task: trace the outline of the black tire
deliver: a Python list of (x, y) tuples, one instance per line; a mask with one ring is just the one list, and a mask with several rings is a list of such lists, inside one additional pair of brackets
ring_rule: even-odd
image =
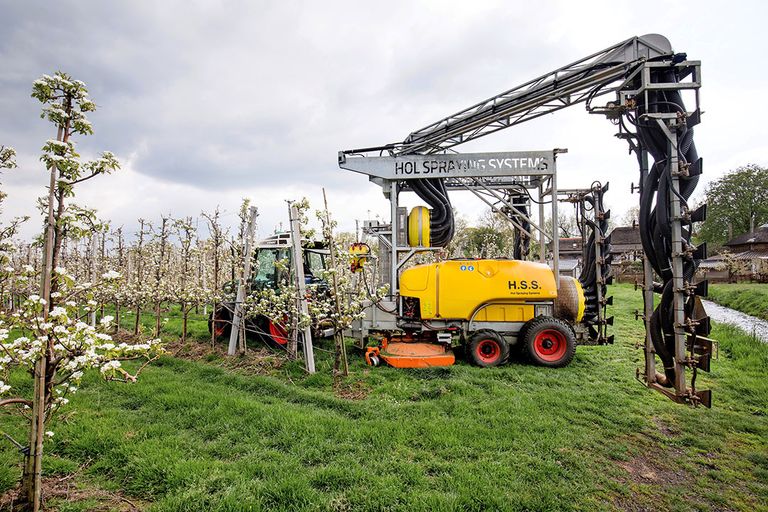
[(209, 333), (213, 334), (215, 328), (215, 340), (228, 339), (231, 331), (232, 313), (228, 307), (223, 304), (219, 304), (209, 316), (208, 325)]
[(517, 334), (516, 341), (513, 345), (510, 346), (510, 357), (518, 360), (522, 360), (526, 358), (525, 335), (526, 337), (527, 328), (530, 323), (530, 321), (522, 326), (520, 330)]
[(489, 330), (479, 330), (472, 335), (467, 346), (468, 355), (471, 362), (480, 367), (492, 367), (497, 366), (506, 362), (509, 356), (509, 346), (505, 339), (495, 331)]
[(546, 316), (539, 316), (529, 321), (524, 327), (522, 333), (524, 337), (523, 341), (528, 358), (537, 365), (554, 368), (566, 367), (572, 360), (575, 354), (576, 346), (575, 336), (570, 325), (562, 320)]
[(288, 345), (288, 335), (282, 327), (275, 330), (276, 323), (275, 325), (267, 316), (259, 315), (254, 322), (256, 332), (257, 331), (259, 340), (271, 348), (276, 349), (286, 349)]

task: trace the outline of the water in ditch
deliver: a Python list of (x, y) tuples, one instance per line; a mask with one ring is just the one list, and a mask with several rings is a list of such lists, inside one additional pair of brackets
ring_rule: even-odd
[(728, 323), (737, 326), (746, 332), (755, 336), (763, 342), (768, 343), (768, 321), (763, 320), (732, 309), (717, 304), (707, 300), (701, 300), (704, 306), (708, 315), (715, 321), (721, 323)]

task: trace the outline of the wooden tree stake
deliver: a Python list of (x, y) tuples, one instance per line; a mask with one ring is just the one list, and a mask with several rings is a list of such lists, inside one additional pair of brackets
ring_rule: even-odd
[(256, 207), (251, 206), (249, 210), (249, 217), (246, 235), (244, 257), (241, 278), (239, 279), (228, 348), (228, 355), (235, 355), (238, 345), (238, 340), (242, 335), (241, 347), (245, 347), (245, 334), (243, 329), (241, 334), (241, 326), (243, 311), (243, 303), (245, 299), (245, 287), (250, 278), (253, 243), (253, 239), (255, 235), (256, 219), (258, 215)]

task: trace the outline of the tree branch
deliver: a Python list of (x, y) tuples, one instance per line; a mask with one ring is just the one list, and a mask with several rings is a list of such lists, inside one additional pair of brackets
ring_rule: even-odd
[(90, 175), (67, 183), (68, 186), (72, 186), (92, 178), (101, 174), (103, 173), (92, 173)]
[(32, 406), (32, 402), (28, 400), (21, 398), (9, 398), (4, 400), (0, 400), (0, 407), (6, 406), (8, 405), (19, 404), (26, 405), (31, 407)]

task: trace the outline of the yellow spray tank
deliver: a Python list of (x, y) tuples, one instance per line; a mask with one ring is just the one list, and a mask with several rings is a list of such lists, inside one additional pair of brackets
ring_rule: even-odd
[(392, 366), (413, 368), (450, 365), (455, 361), (450, 342), (454, 334), (459, 334), (465, 353), (471, 361), (480, 366), (495, 366), (508, 361), (511, 345), (517, 345), (536, 364), (557, 368), (568, 365), (575, 354), (575, 325), (581, 321), (585, 308), (585, 297), (580, 283), (572, 277), (558, 276), (558, 287), (552, 270), (545, 264), (516, 260), (486, 259), (458, 259), (429, 264), (417, 265), (402, 272), (400, 276), (400, 301), (399, 324), (406, 334), (387, 334), (378, 347), (368, 347), (365, 359), (374, 366), (383, 361)]
[(402, 272), (400, 282), (400, 296), (419, 299), (419, 315), (422, 320), (443, 319), (470, 320), (488, 322), (525, 322), (536, 316), (536, 305), (552, 305), (554, 314), (571, 322), (579, 322), (584, 312), (585, 303), (583, 291), (579, 282), (575, 278), (560, 276), (560, 297), (553, 272), (547, 265), (528, 261), (483, 259), (479, 260), (463, 259), (415, 266)]

